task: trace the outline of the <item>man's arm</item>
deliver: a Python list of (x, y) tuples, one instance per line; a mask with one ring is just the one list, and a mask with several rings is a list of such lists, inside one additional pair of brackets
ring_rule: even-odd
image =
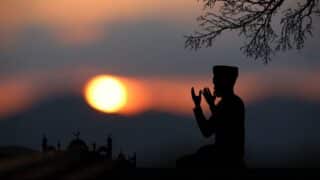
[(203, 112), (201, 106), (196, 106), (193, 111), (194, 111), (194, 114), (201, 132), (202, 132), (203, 136), (208, 138), (209, 137), (215, 132), (215, 123), (214, 112), (211, 113), (213, 113), (212, 117), (208, 120), (207, 121), (206, 117), (205, 117)]
[[(214, 133), (215, 127), (215, 120), (211, 117), (208, 121), (205, 117), (203, 112), (201, 108), (201, 99), (202, 91), (199, 91), (199, 95), (198, 96), (196, 95), (193, 87), (192, 86), (191, 92), (192, 98), (194, 102), (195, 106), (194, 111), (195, 117), (197, 121), (199, 127), (204, 137), (209, 137)], [(210, 103), (209, 105), (213, 115), (214, 115), (214, 111), (215, 107), (214, 103)], [(214, 102), (214, 99), (212, 99), (212, 102)], [(205, 89), (205, 91), (209, 91), (207, 90)], [(215, 98), (214, 96), (213, 98)]]

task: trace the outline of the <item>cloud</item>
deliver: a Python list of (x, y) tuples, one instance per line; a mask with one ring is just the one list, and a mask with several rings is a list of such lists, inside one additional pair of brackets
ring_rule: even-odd
[(0, 27), (1, 25), (0, 38), (10, 40), (16, 37), (18, 32), (22, 31), (30, 26), (40, 26), (47, 29), (63, 43), (71, 44), (75, 45), (97, 40), (107, 32), (108, 26), (112, 26), (115, 23), (129, 23), (141, 19), (163, 19), (172, 22), (183, 22), (197, 14), (196, 2), (192, 0), (159, 1), (139, 0), (126, 0), (122, 1), (104, 0), (48, 0), (44, 1), (40, 0), (31, 0), (27, 1), (13, 0), (5, 0), (0, 2)]

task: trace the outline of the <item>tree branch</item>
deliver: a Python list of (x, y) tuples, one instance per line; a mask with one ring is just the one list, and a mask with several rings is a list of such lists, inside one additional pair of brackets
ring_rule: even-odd
[[(205, 8), (209, 11), (197, 19), (201, 30), (190, 35), (186, 36), (185, 47), (197, 50), (199, 48), (212, 46), (214, 40), (224, 32), (233, 30), (238, 31), (239, 35), (245, 37), (246, 41), (244, 45), (240, 48), (246, 56), (252, 58), (261, 60), (265, 63), (271, 62), (271, 56), (280, 50), (285, 51), (292, 48), (293, 46), (297, 49), (302, 49), (308, 34), (312, 35), (312, 21), (313, 15), (320, 15), (319, 4), (319, 0), (300, 0), (306, 3), (298, 3), (298, 7), (294, 9), (290, 8), (285, 11), (280, 23), (281, 28), (280, 35), (276, 33), (271, 24), (274, 16), (278, 12), (279, 8), (283, 5), (285, 0), (202, 0)], [(210, 11), (219, 5), (219, 12), (214, 12)]]

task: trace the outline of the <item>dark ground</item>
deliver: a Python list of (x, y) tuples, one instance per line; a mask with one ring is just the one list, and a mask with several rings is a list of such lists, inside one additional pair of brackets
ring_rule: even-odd
[(40, 180), (61, 179), (69, 180), (74, 179), (95, 179), (130, 178), (134, 177), (139, 178), (153, 179), (158, 178), (173, 178), (177, 177), (203, 179), (216, 177), (217, 178), (234, 177), (238, 178), (242, 177), (247, 179), (252, 178), (260, 178), (289, 177), (309, 177), (320, 176), (319, 169), (313, 169), (302, 168), (290, 169), (281, 168), (275, 169), (257, 169), (253, 168), (241, 169), (189, 169), (163, 168), (136, 168), (127, 166), (115, 160), (104, 160), (92, 155), (78, 156), (64, 152), (56, 152), (46, 153), (34, 152), (27, 155), (21, 155), (14, 157), (1, 158), (0, 163), (0, 179), (20, 179), (36, 179)]

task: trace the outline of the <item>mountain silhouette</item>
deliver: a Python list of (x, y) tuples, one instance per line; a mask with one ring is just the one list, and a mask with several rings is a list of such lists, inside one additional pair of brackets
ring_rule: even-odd
[[(204, 139), (199, 131), (196, 123), (192, 116), (181, 116), (163, 112), (149, 111), (133, 116), (109, 115), (98, 112), (89, 107), (81, 96), (65, 95), (46, 99), (28, 110), (12, 117), (0, 120), (0, 146), (6, 146), (10, 145), (40, 150), (43, 132), (47, 135), (49, 145), (56, 145), (60, 140), (62, 148), (66, 148), (69, 142), (74, 138), (71, 132), (80, 131), (80, 138), (86, 141), (91, 149), (91, 143), (95, 142), (99, 145), (105, 144), (108, 135), (112, 134), (114, 142), (114, 156), (117, 156), (121, 149), (126, 154), (137, 153), (137, 165), (141, 167), (174, 167), (176, 158), (186, 154), (193, 153), (204, 144), (213, 143), (213, 139)], [(320, 108), (320, 103), (315, 101), (307, 101), (295, 98), (285, 98), (271, 97), (254, 104), (247, 105), (246, 116), (246, 160), (249, 167), (320, 167), (320, 134), (318, 130), (320, 126), (320, 116), (318, 112)]]
[(316, 101), (311, 101), (295, 98), (288, 98), (271, 97), (269, 98), (248, 106), (247, 111), (246, 122), (247, 160), (249, 164), (254, 167), (265, 167), (269, 168), (282, 167), (298, 168), (303, 167), (320, 168), (320, 131), (320, 116), (319, 111), (320, 107), (320, 103)]
[(121, 150), (128, 154), (136, 152), (138, 157), (137, 164), (143, 166), (168, 166), (171, 162), (171, 166), (174, 166), (175, 159), (182, 153), (188, 153), (194, 151), (204, 143), (200, 134), (195, 130), (196, 124), (191, 117), (174, 115), (169, 113), (149, 111), (133, 116), (111, 115), (101, 113), (94, 110), (87, 105), (83, 98), (79, 96), (67, 95), (68, 96), (56, 97), (47, 99), (33, 107), (27, 111), (7, 119), (0, 120), (0, 125), (1, 145), (19, 145), (35, 149), (40, 150), (42, 134), (47, 134), (49, 145), (56, 145), (59, 140), (64, 149), (73, 138), (72, 133), (79, 130), (81, 133), (80, 138), (84, 139), (91, 148), (91, 143), (95, 142), (99, 145), (105, 144), (108, 135), (112, 134), (114, 141), (114, 150), (116, 154)]

